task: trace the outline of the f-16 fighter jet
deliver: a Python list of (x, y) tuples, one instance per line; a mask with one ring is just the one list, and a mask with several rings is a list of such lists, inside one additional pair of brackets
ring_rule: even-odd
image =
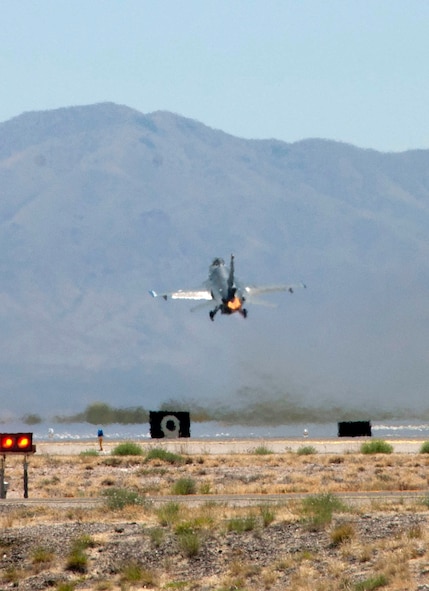
[(252, 297), (267, 293), (287, 291), (292, 294), (297, 287), (305, 288), (306, 286), (302, 283), (291, 285), (248, 286), (235, 279), (234, 255), (231, 256), (229, 269), (222, 258), (215, 258), (209, 268), (209, 273), (208, 278), (201, 289), (197, 290), (181, 290), (169, 293), (160, 294), (152, 290), (148, 293), (154, 297), (188, 300), (204, 300), (214, 302), (214, 307), (209, 313), (209, 317), (213, 321), (217, 312), (228, 315), (238, 312), (245, 318), (247, 317), (247, 309), (244, 305), (246, 301), (251, 301)]

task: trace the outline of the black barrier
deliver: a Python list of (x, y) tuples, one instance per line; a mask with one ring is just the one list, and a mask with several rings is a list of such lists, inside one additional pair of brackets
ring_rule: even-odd
[(371, 421), (349, 421), (347, 422), (338, 422), (338, 437), (349, 437), (370, 436), (372, 435), (371, 430)]
[(183, 411), (150, 411), (149, 413), (150, 431), (151, 438), (167, 438), (190, 437), (190, 413)]

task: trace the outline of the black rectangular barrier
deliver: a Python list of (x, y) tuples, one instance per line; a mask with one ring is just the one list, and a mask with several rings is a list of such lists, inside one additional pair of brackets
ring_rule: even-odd
[(371, 421), (348, 421), (346, 422), (338, 422), (338, 437), (349, 437), (370, 436), (372, 435), (371, 430)]
[(183, 411), (150, 411), (149, 413), (150, 431), (151, 438), (167, 438), (190, 437), (190, 413)]

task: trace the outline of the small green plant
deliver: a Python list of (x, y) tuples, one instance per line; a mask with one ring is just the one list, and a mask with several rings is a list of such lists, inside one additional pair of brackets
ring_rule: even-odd
[(95, 449), (90, 449), (80, 452), (79, 456), (86, 457), (97, 457), (99, 454), (97, 450)]
[(379, 588), (387, 585), (388, 583), (386, 576), (382, 574), (369, 578), (356, 584), (353, 591), (372, 591)]
[(56, 485), (60, 483), (61, 481), (61, 479), (57, 476), (56, 475), (49, 478), (43, 479), (42, 481), (42, 485), (45, 486)]
[(421, 539), (423, 536), (423, 530), (419, 523), (415, 525), (412, 525), (406, 533), (408, 538), (411, 539)]
[(159, 521), (162, 526), (167, 526), (172, 524), (176, 522), (179, 518), (180, 506), (178, 503), (170, 502), (162, 506), (158, 509), (157, 514)]
[(311, 495), (305, 498), (302, 503), (304, 518), (304, 524), (312, 531), (317, 531), (323, 528), (331, 522), (334, 511), (344, 510), (346, 508), (339, 499), (330, 493), (327, 494)]
[(261, 446), (256, 447), (254, 451), (255, 455), (268, 455), (273, 454), (273, 451), (268, 448), (264, 445), (259, 445)]
[(315, 447), (308, 445), (306, 446), (302, 446), (297, 449), (297, 455), (310, 455), (317, 454), (317, 451)]
[(85, 573), (87, 569), (88, 558), (85, 552), (80, 548), (73, 548), (69, 554), (66, 567), (68, 571), (69, 570), (74, 572)]
[(164, 530), (158, 527), (154, 527), (149, 531), (149, 535), (151, 543), (152, 548), (159, 548), (164, 540)]
[(13, 587), (17, 587), (19, 583), (20, 576), (18, 571), (15, 566), (9, 565), (11, 566), (8, 566), (3, 574), (3, 581), (7, 583), (12, 583)]
[(199, 493), (203, 495), (207, 495), (211, 493), (211, 486), (209, 482), (202, 482), (199, 488)]
[(95, 547), (95, 543), (92, 537), (88, 534), (84, 534), (77, 538), (77, 539), (76, 543), (80, 545), (83, 549), (91, 548)]
[(244, 517), (235, 517), (228, 520), (227, 525), (227, 531), (241, 533), (254, 530), (256, 528), (257, 522), (256, 517), (252, 514)]
[(72, 582), (60, 582), (56, 588), (56, 591), (74, 591), (75, 589), (76, 583)]
[(172, 488), (172, 494), (177, 495), (190, 495), (195, 494), (197, 489), (195, 481), (191, 478), (187, 477), (183, 477), (175, 482)]
[(122, 569), (121, 580), (130, 583), (137, 583), (141, 581), (142, 577), (142, 569), (138, 564), (134, 563), (130, 563), (125, 565)]
[(260, 511), (262, 519), (263, 527), (267, 527), (274, 521), (275, 517), (275, 513), (271, 507), (267, 505), (264, 505), (260, 507)]
[(38, 546), (33, 550), (32, 555), (32, 561), (34, 565), (39, 565), (48, 564), (52, 562), (54, 555), (52, 551), (42, 546)]
[(160, 460), (167, 463), (180, 465), (185, 463), (185, 459), (181, 455), (170, 452), (162, 448), (153, 448), (148, 452), (146, 456), (145, 461), (156, 460)]
[(72, 544), (67, 560), (66, 568), (71, 571), (81, 573), (85, 573), (87, 570), (88, 561), (88, 557), (85, 550), (93, 544), (92, 539), (88, 536), (83, 536), (76, 539)]
[(186, 557), (190, 558), (196, 556), (200, 550), (201, 544), (201, 539), (199, 533), (187, 524), (185, 525), (179, 526), (176, 530), (177, 539), (179, 547), (181, 551)]
[(106, 500), (108, 507), (113, 510), (118, 510), (122, 509), (126, 506), (133, 505), (139, 505), (144, 504), (144, 499), (139, 496), (137, 492), (131, 490), (120, 488), (114, 488), (106, 489), (102, 493)]
[(140, 456), (143, 454), (143, 450), (141, 446), (132, 442), (128, 441), (120, 444), (115, 447), (112, 451), (112, 455), (117, 456)]
[(127, 583), (132, 585), (137, 584), (143, 588), (156, 586), (155, 575), (149, 570), (143, 568), (138, 564), (134, 562), (131, 562), (124, 565), (121, 570), (121, 579), (122, 583)]
[(420, 453), (423, 454), (425, 453), (429, 453), (429, 441), (425, 441), (421, 446), (420, 449)]
[(393, 446), (383, 440), (376, 439), (371, 441), (365, 442), (361, 445), (360, 451), (364, 454), (378, 454), (376, 453), (385, 454), (389, 454), (393, 452)]
[(165, 589), (172, 590), (177, 590), (186, 589), (189, 585), (190, 584), (186, 581), (173, 581), (165, 585)]

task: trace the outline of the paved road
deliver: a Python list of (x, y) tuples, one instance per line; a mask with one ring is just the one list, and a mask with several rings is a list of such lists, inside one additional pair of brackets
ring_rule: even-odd
[[(301, 500), (311, 495), (304, 493), (285, 493), (281, 494), (265, 494), (191, 495), (179, 495), (149, 496), (145, 497), (145, 501), (156, 506), (171, 502), (182, 503), (192, 506), (196, 506), (208, 503), (224, 504), (230, 506), (247, 506), (269, 504), (282, 504), (295, 500)], [(334, 493), (335, 497), (351, 504), (362, 504), (374, 502), (385, 502), (392, 503), (413, 504), (424, 501), (426, 504), (429, 500), (429, 491), (373, 491), (369, 492), (344, 492)], [(27, 506), (53, 506), (59, 508), (68, 508), (72, 507), (93, 508), (100, 506), (105, 502), (104, 498), (97, 497), (85, 498), (32, 498), (26, 499), (12, 498), (0, 500), (0, 512), (2, 507)]]
[[(279, 438), (227, 439), (223, 440), (213, 439), (169, 439), (165, 440), (151, 439), (138, 442), (146, 453), (154, 447), (161, 448), (174, 453), (190, 455), (205, 455), (254, 453), (256, 448), (264, 446), (274, 453), (280, 453), (295, 452), (303, 446), (313, 446), (319, 454), (329, 454), (359, 453), (362, 443), (369, 438), (341, 438), (319, 439), (297, 437), (286, 439)], [(37, 455), (78, 455), (83, 451), (90, 449), (96, 450), (97, 448), (94, 442), (63, 442), (50, 441), (37, 443)], [(395, 453), (418, 453), (424, 440), (418, 438), (410, 440), (391, 439), (387, 441), (392, 445)], [(104, 445), (105, 451), (100, 455), (109, 455), (114, 447), (118, 446), (119, 441), (106, 440)]]

